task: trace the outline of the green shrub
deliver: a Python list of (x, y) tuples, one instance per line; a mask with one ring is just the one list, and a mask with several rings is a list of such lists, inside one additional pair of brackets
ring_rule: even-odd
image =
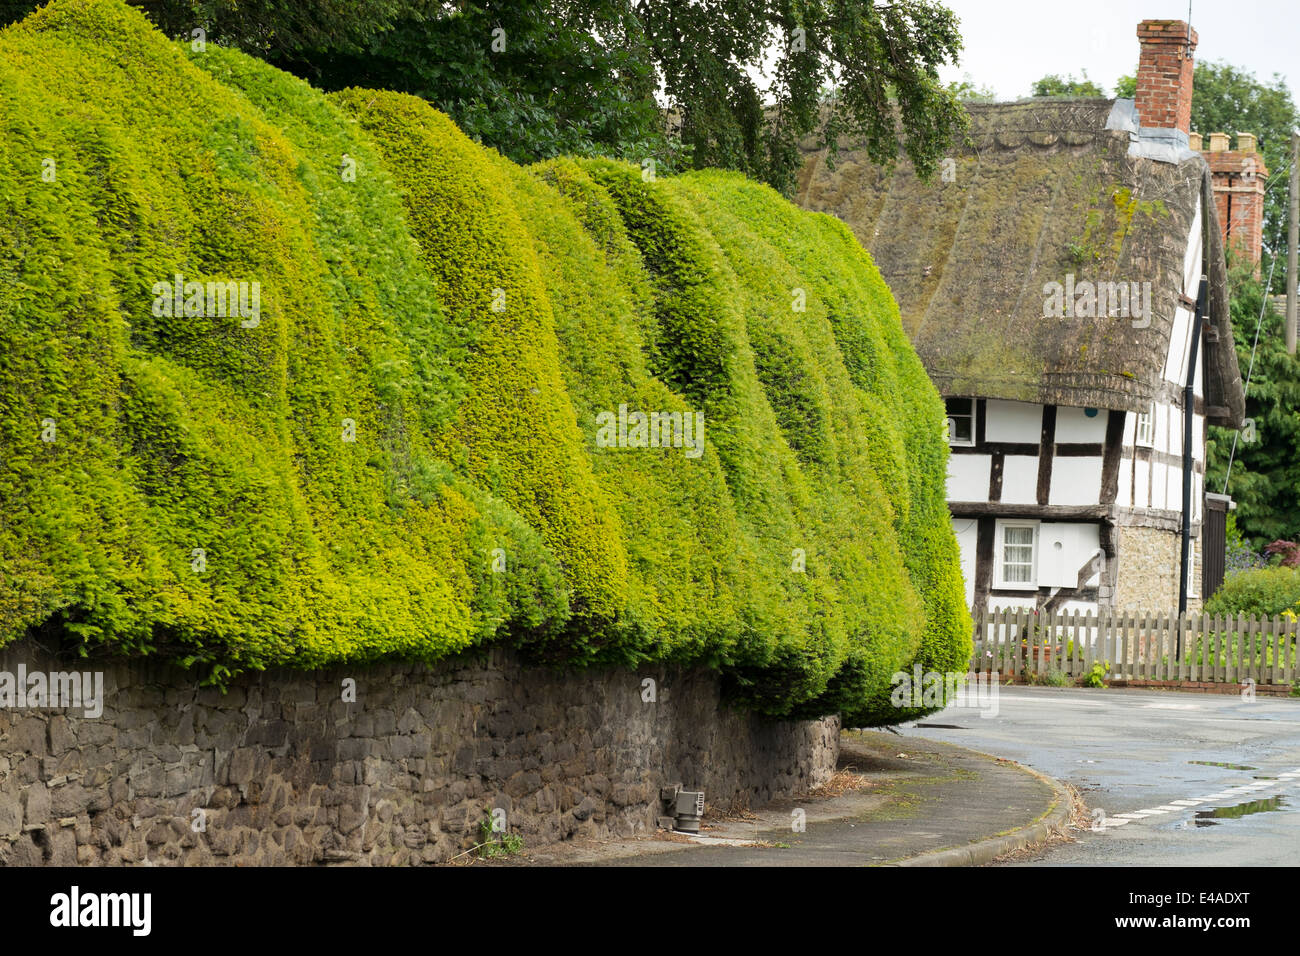
[[(572, 161), (558, 160), (528, 171), (502, 164), (511, 179), (513, 200), (528, 224), (555, 318), (563, 375), (577, 420), (586, 429), (585, 443), (598, 485), (618, 516), (630, 564), (622, 631), (625, 654), (686, 659), (730, 659), (750, 625), (745, 619), (745, 605), (756, 603), (762, 582), (754, 580), (744, 536), (720, 464), (713, 454), (690, 460), (680, 452), (635, 454), (593, 446), (596, 415), (625, 405), (637, 409), (688, 413), (690, 404), (651, 374), (647, 366), (645, 336), (653, 305), (648, 276), (609, 196)], [(711, 435), (715, 423), (706, 419), (706, 435)]]
[[(527, 521), (465, 480), (436, 455), (431, 437), (452, 418), (465, 388), (461, 345), (418, 258), (396, 190), (381, 174), (344, 184), (337, 171), (341, 143), (375, 173), (379, 165), (341, 114), (307, 86), (250, 58), (209, 48), (207, 64), (229, 87), (193, 65), (136, 12), (116, 2), (54, 3), (0, 35), (0, 257), (0, 442), (5, 450), (0, 487), (7, 514), (0, 532), (0, 616), (6, 641), (38, 626), (91, 650), (166, 654), (215, 677), (283, 662), (303, 667), (398, 654), (432, 660), (497, 635), (505, 623), (533, 629), (569, 613), (560, 568)], [(152, 286), (179, 273), (188, 279), (260, 282), (262, 310), (255, 328), (230, 317), (155, 314)], [(504, 581), (487, 576), (488, 555), (498, 545), (511, 551), (515, 573)], [(242, 83), (278, 111), (279, 127), (236, 87)], [(343, 442), (343, 419), (355, 422), (356, 442)], [(43, 419), (54, 422), (55, 441), (42, 441)], [(46, 156), (55, 162), (52, 181), (40, 177)]]
[(1240, 571), (1227, 577), (1219, 589), (1205, 604), (1205, 614), (1235, 616), (1241, 614), (1268, 617), (1280, 615), (1289, 610), (1294, 613), (1300, 606), (1300, 569), (1281, 566), (1272, 566)]
[[(857, 391), (865, 437), (865, 452), (890, 501), (907, 571), (923, 605), (923, 623), (912, 664), (920, 664), (923, 672), (966, 673), (972, 651), (972, 630), (946, 498), (948, 444), (942, 438), (943, 406), (902, 328), (897, 306), (873, 261), (842, 222), (826, 215), (804, 213), (766, 189), (749, 185), (736, 174), (708, 170), (688, 177), (706, 181), (711, 192), (783, 254), (800, 272), (808, 296), (804, 327), (817, 334), (813, 292), (824, 306), (836, 348)], [(898, 718), (897, 710), (858, 715), (865, 722), (889, 722)], [(881, 706), (886, 699), (878, 694), (874, 699)], [(908, 712), (904, 720), (921, 714)]]
[[(741, 176), (705, 173), (648, 183), (630, 165), (560, 159), (523, 170), (471, 142), (444, 116), (414, 97), (352, 89), (330, 97), (239, 52), (171, 44), (119, 0), (58, 0), (0, 36), (0, 441), (0, 493), (8, 508), (0, 536), (0, 644), (40, 630), (92, 651), (173, 656), (219, 682), (242, 670), (403, 657), (435, 660), (487, 642), (508, 643), (554, 663), (702, 663), (720, 670), (733, 700), (774, 716), (842, 712), (853, 725), (908, 718), (888, 704), (891, 674), (912, 668), (965, 672), (971, 635), (944, 492), (943, 407), (903, 334), (896, 307), (869, 257), (837, 220), (805, 213)], [(704, 454), (599, 447), (596, 417), (624, 406), (643, 412), (701, 412), (706, 419)], [(151, 288), (179, 273), (188, 279), (261, 282), (261, 320), (155, 313)], [(56, 158), (57, 179), (40, 178), (44, 158)], [(54, 420), (58, 439), (42, 441), (43, 419)]]
[(1109, 661), (1094, 660), (1090, 668), (1081, 678), (1081, 686), (1096, 688), (1102, 688), (1106, 686), (1105, 679), (1109, 672), (1111, 665)]

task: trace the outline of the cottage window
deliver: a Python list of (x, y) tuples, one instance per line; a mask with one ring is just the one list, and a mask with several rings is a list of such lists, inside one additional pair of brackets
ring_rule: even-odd
[(995, 557), (995, 586), (1002, 588), (1027, 589), (1037, 589), (1036, 568), (1037, 524), (1032, 522), (999, 522), (997, 526), (997, 545)]
[(967, 447), (975, 445), (975, 398), (949, 398), (945, 400), (947, 419), (947, 437), (950, 445)]
[(1146, 412), (1137, 414), (1135, 445), (1150, 447), (1154, 442), (1154, 431), (1153, 427), (1154, 413), (1154, 404), (1152, 404)]

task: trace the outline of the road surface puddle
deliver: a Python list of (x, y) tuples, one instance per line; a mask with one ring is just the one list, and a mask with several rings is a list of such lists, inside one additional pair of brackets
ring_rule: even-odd
[(1216, 761), (1192, 760), (1187, 763), (1194, 765), (1209, 766), (1244, 771), (1252, 771), (1258, 769), (1254, 767), (1245, 765), (1240, 765), (1226, 762)]
[(1280, 810), (1286, 806), (1286, 800), (1279, 795), (1240, 804), (1197, 811), (1194, 818), (1191, 822), (1198, 827), (1213, 826), (1226, 819), (1234, 819), (1258, 813)]

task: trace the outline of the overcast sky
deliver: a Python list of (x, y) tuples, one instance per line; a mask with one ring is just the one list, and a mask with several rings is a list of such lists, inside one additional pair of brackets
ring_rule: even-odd
[[(941, 70), (943, 81), (960, 80), (967, 73), (977, 87), (992, 87), (1000, 101), (1028, 97), (1032, 83), (1048, 73), (1080, 75), (1083, 70), (1110, 96), (1118, 76), (1134, 73), (1139, 55), (1136, 26), (1143, 19), (1187, 19), (1188, 0), (1085, 0), (1066, 4), (1055, 0), (940, 0), (960, 18), (964, 49), (959, 66)], [(1295, 100), (1300, 103), (1300, 4), (1295, 0), (1193, 0), (1191, 22), (1200, 39), (1195, 54), (1197, 61), (1221, 60), (1253, 72), (1263, 81), (1277, 73), (1285, 78)]]

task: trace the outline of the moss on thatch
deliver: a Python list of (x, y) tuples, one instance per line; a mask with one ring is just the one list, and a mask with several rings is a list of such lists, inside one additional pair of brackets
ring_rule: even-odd
[[(954, 148), (950, 166), (925, 184), (905, 161), (890, 173), (872, 166), (859, 151), (847, 150), (833, 163), (821, 152), (809, 151), (800, 181), (799, 204), (841, 217), (869, 250), (897, 300), (904, 326), (933, 381), (945, 395), (970, 395), (1051, 404), (1144, 411), (1161, 387), (1173, 320), (1182, 293), (1184, 256), (1200, 204), (1213, 219), (1204, 161), (1196, 156), (1177, 165), (1129, 155), (1130, 132), (1107, 128), (1113, 100), (1038, 101), (972, 105), (970, 143)], [(1150, 326), (1124, 316), (1048, 318), (1045, 312), (1046, 285), (1065, 282), (1068, 274), (1077, 282), (1151, 283)], [(1219, 338), (1207, 343), (1207, 399), (1213, 420), (1234, 421), (1245, 411), (1226, 309), (1210, 310)], [(1206, 230), (1212, 305), (1220, 300), (1226, 280), (1216, 227)]]

